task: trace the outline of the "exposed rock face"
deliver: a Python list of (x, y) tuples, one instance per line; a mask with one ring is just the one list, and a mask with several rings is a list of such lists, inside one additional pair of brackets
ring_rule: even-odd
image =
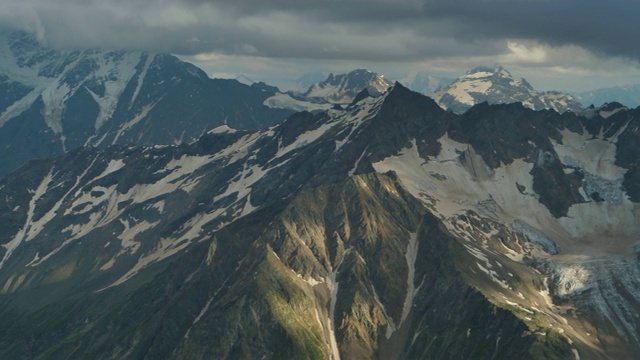
[(638, 110), (621, 110), (605, 119), (597, 114), (589, 118), (549, 111), (536, 112), (519, 105), (477, 105), (461, 117), (441, 109), (433, 100), (397, 85), (377, 98), (362, 96), (348, 107), (314, 114), (302, 112), (273, 127), (256, 132), (217, 128), (190, 145), (155, 147), (110, 147), (104, 150), (80, 149), (58, 158), (32, 163), (0, 181), (0, 335), (0, 357), (105, 358), (513, 358), (630, 357), (640, 349), (635, 312), (640, 298), (637, 206)]
[(582, 106), (573, 96), (555, 91), (538, 93), (525, 79), (515, 79), (507, 70), (500, 66), (494, 67), (479, 67), (472, 69), (452, 83), (437, 90), (432, 95), (441, 107), (459, 114), (463, 113), (474, 105), (484, 102), (491, 104), (508, 104), (518, 102), (531, 109), (536, 110), (552, 109), (560, 113), (569, 111), (578, 112), (582, 111)]
[(223, 124), (239, 129), (259, 129), (282, 121), (291, 111), (268, 108), (261, 103), (278, 90), (256, 84), (250, 87), (233, 80), (210, 80), (203, 71), (172, 56), (140, 52), (91, 50), (81, 51), (54, 51), (41, 46), (32, 36), (20, 33), (0, 34), (0, 96), (0, 141), (3, 145), (0, 151), (0, 177), (33, 158), (54, 156), (81, 146), (105, 147), (114, 144), (174, 144), (194, 141), (207, 131)]

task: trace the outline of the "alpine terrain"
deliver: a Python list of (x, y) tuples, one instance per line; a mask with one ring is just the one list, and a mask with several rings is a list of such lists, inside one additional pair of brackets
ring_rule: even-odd
[(0, 177), (31, 159), (53, 155), (82, 146), (105, 147), (112, 144), (170, 144), (193, 141), (207, 131), (224, 124), (237, 129), (258, 129), (280, 122), (293, 111), (268, 108), (261, 103), (278, 90), (261, 83), (248, 86), (233, 80), (209, 79), (203, 71), (170, 55), (128, 51), (85, 50), (81, 51), (59, 51), (45, 48), (31, 35), (13, 32), (0, 34), (0, 141), (3, 145), (0, 151)]
[(640, 258), (640, 165), (640, 109), (595, 109), (586, 117), (569, 112), (535, 111), (518, 104), (496, 105), (478, 104), (460, 116), (443, 110), (433, 100), (396, 84), (376, 98), (363, 92), (348, 106), (315, 113), (299, 112), (281, 123), (259, 131), (234, 130), (222, 125), (190, 144), (162, 146), (111, 146), (104, 149), (79, 148), (53, 159), (34, 161), (0, 181), (0, 358), (103, 359), (373, 358), (388, 359), (425, 359), (631, 358), (640, 351)]
[[(305, 110), (311, 111), (316, 110), (327, 110), (337, 106), (347, 106), (364, 90), (373, 97), (378, 96), (387, 91), (393, 84), (382, 75), (363, 69), (358, 69), (345, 74), (333, 75), (335, 74), (329, 74), (326, 79), (312, 85), (305, 91), (292, 91), (276, 94), (269, 98), (264, 102), (268, 107), (291, 109), (300, 111)], [(308, 77), (314, 76), (318, 74), (308, 74)]]
[(505, 104), (519, 102), (526, 107), (536, 110), (551, 109), (561, 113), (569, 111), (578, 112), (582, 110), (582, 106), (573, 96), (556, 91), (538, 92), (523, 78), (515, 79), (507, 70), (500, 66), (490, 67), (481, 66), (468, 71), (467, 73), (450, 84), (439, 89), (431, 95), (441, 107), (459, 114), (464, 112), (476, 104), (487, 102), (491, 104)]

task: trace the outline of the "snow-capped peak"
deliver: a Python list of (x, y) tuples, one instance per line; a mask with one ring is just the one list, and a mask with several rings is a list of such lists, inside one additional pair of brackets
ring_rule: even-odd
[(560, 112), (572, 111), (576, 112), (581, 111), (582, 105), (571, 96), (567, 94), (556, 92), (539, 93), (524, 78), (515, 78), (503, 66), (497, 65), (493, 67), (480, 66), (470, 70), (451, 84), (438, 90), (431, 95), (442, 108), (458, 113), (464, 112), (474, 105), (483, 102), (487, 102), (491, 104), (520, 102), (525, 106), (535, 110), (550, 109)]
[(372, 96), (377, 96), (385, 92), (393, 83), (385, 78), (384, 76), (364, 69), (358, 69), (345, 74), (341, 74), (337, 75), (331, 74), (323, 81), (313, 85), (304, 93), (305, 97), (310, 98), (323, 99), (330, 103), (346, 104), (351, 102), (359, 92), (366, 88)]
[(494, 67), (480, 66), (472, 69), (466, 72), (460, 79), (474, 79), (494, 77), (500, 77), (512, 79), (512, 75), (504, 68), (500, 65), (495, 65)]
[(394, 82), (389, 80), (385, 76), (363, 69), (357, 69), (345, 74), (329, 74), (326, 79), (310, 86), (305, 92), (300, 92), (292, 91), (284, 93), (279, 93), (265, 100), (264, 104), (273, 108), (284, 108), (293, 109), (297, 111), (306, 110), (326, 110), (331, 108), (335, 105), (347, 105), (353, 102), (356, 98), (363, 90), (367, 90), (368, 94), (374, 97), (380, 96), (393, 86)]

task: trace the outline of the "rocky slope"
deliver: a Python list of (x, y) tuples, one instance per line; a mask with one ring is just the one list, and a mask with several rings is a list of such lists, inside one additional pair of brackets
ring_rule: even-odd
[(568, 111), (578, 112), (582, 110), (582, 105), (571, 95), (553, 91), (539, 93), (525, 79), (515, 79), (507, 70), (500, 66), (492, 67), (478, 67), (468, 71), (465, 75), (459, 78), (449, 85), (441, 88), (431, 95), (441, 107), (459, 114), (464, 112), (476, 104), (487, 102), (491, 104), (506, 104), (518, 102), (529, 108), (536, 110), (552, 109), (560, 113)]
[(30, 35), (19, 33), (1, 33), (0, 39), (0, 140), (3, 145), (0, 151), (0, 177), (30, 159), (55, 155), (82, 146), (104, 147), (113, 144), (170, 144), (193, 141), (207, 131), (222, 124), (241, 129), (258, 129), (283, 120), (291, 111), (268, 108), (261, 103), (278, 90), (260, 84), (246, 86), (235, 81), (209, 79), (201, 70), (172, 56), (140, 52), (91, 50), (77, 51), (55, 51), (42, 46)]
[(596, 113), (589, 117), (526, 109), (520, 105), (477, 105), (461, 116), (444, 111), (432, 100), (397, 85), (377, 98), (363, 96), (346, 108), (317, 113), (302, 112), (273, 127), (256, 132), (218, 128), (191, 145), (156, 147), (110, 147), (105, 150), (79, 149), (56, 159), (36, 161), (0, 181), (0, 320), (0, 358), (230, 358), (587, 358), (632, 357), (640, 348), (636, 311), (640, 300), (638, 236), (640, 110), (623, 109), (605, 119)]

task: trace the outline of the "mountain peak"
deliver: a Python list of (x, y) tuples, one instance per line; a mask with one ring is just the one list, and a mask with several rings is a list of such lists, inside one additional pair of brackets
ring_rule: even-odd
[(492, 67), (488, 66), (479, 66), (469, 70), (465, 74), (465, 76), (474, 75), (475, 77), (482, 76), (482, 77), (489, 76), (498, 76), (512, 78), (511, 73), (506, 70), (502, 65), (497, 64)]
[(445, 109), (458, 113), (463, 113), (474, 105), (485, 101), (492, 104), (520, 102), (526, 107), (536, 110), (551, 109), (561, 113), (568, 111), (578, 112), (582, 110), (581, 104), (570, 95), (558, 92), (551, 92), (539, 93), (524, 78), (514, 78), (509, 71), (500, 65), (496, 65), (492, 67), (482, 66), (471, 69), (451, 84), (439, 90), (432, 94), (437, 103)]
[(598, 115), (603, 118), (606, 119), (619, 112), (624, 110), (628, 110), (628, 108), (622, 104), (618, 102), (612, 101), (614, 102), (605, 103), (602, 105), (597, 107), (593, 104), (580, 113), (581, 116), (588, 118), (592, 118)]
[(350, 105), (350, 106), (354, 106), (356, 104), (360, 101), (366, 98), (370, 97), (370, 95), (367, 89), (368, 88), (366, 88), (356, 95), (356, 96)]
[(252, 79), (251, 79), (245, 75), (239, 75), (233, 79), (243, 84), (248, 85), (252, 85), (255, 83), (257, 83)]
[(362, 90), (367, 89), (368, 93), (373, 96), (378, 96), (387, 91), (393, 84), (383, 76), (374, 72), (364, 69), (357, 69), (348, 73), (340, 74), (329, 74), (326, 79), (311, 86), (302, 96), (317, 102), (321, 102), (335, 104), (346, 104), (351, 103)]
[[(304, 110), (326, 110), (336, 107), (333, 105), (349, 106), (362, 99), (360, 95), (363, 90), (367, 90), (367, 97), (377, 97), (388, 91), (393, 84), (382, 75), (376, 73), (365, 69), (356, 69), (347, 73), (339, 74), (330, 73), (326, 78), (308, 87), (306, 91), (302, 92), (298, 91), (290, 91), (282, 93), (278, 93), (265, 100), (264, 104), (270, 107), (275, 108), (291, 109), (299, 111)], [(310, 77), (318, 75), (320, 73), (313, 73)]]

